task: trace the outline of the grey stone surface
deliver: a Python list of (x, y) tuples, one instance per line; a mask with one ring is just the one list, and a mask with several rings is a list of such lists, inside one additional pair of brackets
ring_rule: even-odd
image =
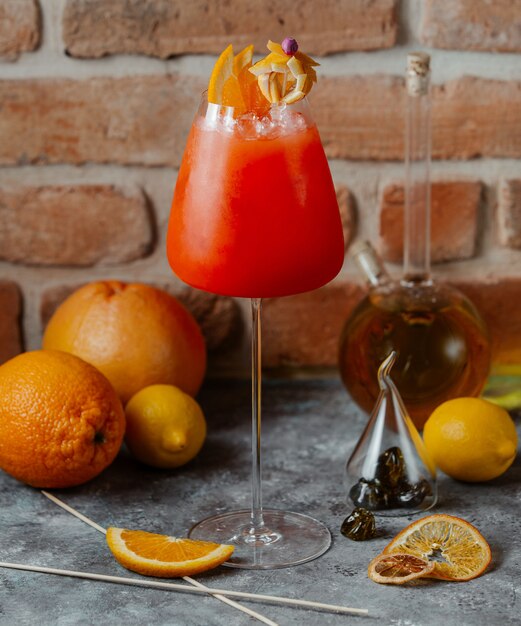
[[(375, 623), (399, 626), (520, 624), (521, 558), (521, 463), (519, 458), (504, 476), (488, 484), (462, 484), (444, 477), (440, 478), (440, 501), (435, 511), (458, 515), (475, 524), (488, 539), (494, 554), (493, 566), (484, 576), (468, 583), (425, 582), (408, 588), (376, 585), (366, 575), (367, 564), (412, 517), (379, 521), (380, 537), (360, 544), (344, 538), (338, 530), (348, 512), (343, 487), (343, 466), (367, 419), (353, 406), (340, 384), (334, 381), (266, 382), (264, 390), (264, 500), (269, 507), (290, 509), (315, 516), (327, 524), (333, 535), (332, 547), (323, 557), (298, 567), (269, 571), (251, 571), (220, 568), (198, 578), (206, 584), (217, 587), (304, 598), (370, 608), (371, 618), (350, 617), (254, 603), (246, 604), (282, 625), (308, 626)], [(103, 526), (115, 525), (182, 536), (196, 520), (215, 512), (249, 505), (249, 384), (215, 381), (204, 390), (201, 399), (209, 425), (208, 442), (194, 462), (176, 471), (156, 471), (138, 464), (123, 450), (115, 463), (97, 479), (83, 486), (62, 491), (57, 495)], [(260, 623), (212, 598), (0, 569), (0, 625), (6, 626), (31, 624), (69, 626), (97, 624), (208, 626), (232, 626)], [(135, 577), (117, 564), (106, 547), (102, 535), (55, 506), (38, 492), (1, 473), (0, 478), (0, 525), (2, 538), (0, 560)]]

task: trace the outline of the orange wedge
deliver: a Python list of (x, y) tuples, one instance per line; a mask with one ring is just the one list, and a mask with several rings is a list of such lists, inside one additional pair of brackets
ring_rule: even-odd
[(478, 530), (471, 524), (460, 518), (443, 514), (438, 514), (425, 517), (409, 525), (396, 536), (384, 550), (382, 554), (406, 553), (433, 562), (435, 567), (427, 576), (433, 578), (454, 581), (466, 581), (481, 575), (491, 562), (491, 551), (487, 542)]
[(106, 539), (108, 546), (118, 562), (123, 566), (128, 569), (147, 576), (170, 578), (194, 575), (214, 568), (229, 559), (234, 550), (233, 546), (151, 533), (111, 527), (107, 529)]
[(434, 570), (434, 562), (408, 554), (394, 553), (396, 554), (381, 554), (371, 561), (368, 568), (368, 577), (375, 582), (382, 584), (392, 584), (401, 585), (415, 579), (428, 576)]

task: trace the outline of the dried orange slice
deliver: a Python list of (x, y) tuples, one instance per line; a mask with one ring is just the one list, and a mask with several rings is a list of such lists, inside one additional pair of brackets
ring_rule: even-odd
[(409, 554), (401, 553), (393, 554), (381, 554), (371, 561), (368, 567), (368, 577), (375, 582), (383, 584), (392, 584), (401, 585), (415, 579), (428, 576), (434, 570), (435, 563)]
[(106, 538), (108, 546), (118, 562), (126, 568), (144, 575), (166, 578), (189, 576), (203, 572), (216, 567), (229, 559), (233, 552), (234, 546), (180, 538), (146, 532), (110, 527), (107, 531)]
[(487, 542), (478, 530), (471, 524), (460, 518), (444, 514), (437, 514), (428, 516), (414, 522), (401, 531), (388, 545), (384, 550), (382, 554), (404, 553), (434, 562), (434, 570), (427, 575), (432, 578), (454, 581), (466, 581), (481, 575), (491, 562), (491, 551)]

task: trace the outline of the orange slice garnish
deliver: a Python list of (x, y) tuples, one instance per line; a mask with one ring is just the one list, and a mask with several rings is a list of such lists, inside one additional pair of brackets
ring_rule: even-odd
[(397, 553), (393, 554), (381, 554), (371, 561), (368, 567), (368, 577), (375, 582), (382, 584), (392, 584), (401, 585), (415, 579), (428, 576), (431, 574), (434, 568), (434, 562), (408, 554), (402, 553)]
[[(299, 51), (298, 51), (293, 55), (305, 65), (311, 67), (318, 66), (321, 65), (309, 56)], [(276, 54), (286, 56), (283, 49), (281, 45), (270, 40), (269, 39), (267, 47), (270, 51)]]
[(384, 550), (382, 554), (405, 553), (433, 562), (435, 568), (427, 575), (432, 578), (454, 581), (466, 581), (481, 575), (491, 562), (491, 551), (487, 542), (478, 530), (471, 524), (460, 518), (443, 514), (438, 514), (425, 517), (412, 523), (399, 533), (388, 545)]
[(242, 70), (247, 69), (251, 67), (252, 61), (253, 56), (254, 46), (250, 44), (234, 57), (233, 64), (233, 71), (236, 76), (239, 76)]
[[(290, 104), (304, 98), (310, 91), (317, 78), (314, 67), (320, 65), (310, 57), (298, 51), (294, 53), (286, 53), (281, 45), (270, 40), (267, 45), (270, 52), (267, 56), (252, 66), (249, 70), (257, 78), (260, 90), (264, 97), (271, 103), (282, 103)], [(295, 41), (290, 40), (296, 45)]]
[(233, 48), (230, 44), (223, 52), (218, 59), (213, 69), (208, 86), (208, 102), (233, 107), (237, 116), (249, 111), (259, 108), (260, 93), (255, 79), (248, 70), (252, 67), (253, 45), (248, 46), (234, 56)]
[(266, 102), (261, 93), (256, 79), (249, 71), (252, 65), (253, 49), (253, 44), (245, 48), (234, 58), (234, 73), (237, 77), (242, 97), (242, 106), (235, 105), (239, 115), (248, 111), (255, 112), (260, 115), (264, 114), (267, 111)]
[(144, 575), (167, 578), (190, 576), (209, 570), (216, 567), (229, 559), (233, 552), (234, 546), (174, 537), (142, 531), (136, 531), (112, 527), (107, 529), (106, 539), (109, 547), (118, 562), (126, 568)]
[(224, 88), (226, 83), (233, 73), (234, 58), (232, 45), (229, 45), (221, 54), (214, 66), (208, 85), (208, 102), (216, 104), (223, 104), (223, 100)]
[(256, 76), (258, 76), (272, 72), (276, 72), (285, 73), (287, 70), (287, 63), (290, 58), (293, 58), (286, 55), (281, 55), (274, 53), (270, 53), (251, 67), (250, 72)]
[(223, 87), (223, 91), (221, 103), (225, 106), (233, 107), (240, 111), (245, 110), (246, 106), (238, 77), (236, 75), (232, 74), (226, 81)]
[(293, 54), (286, 54), (280, 44), (268, 41), (269, 54), (252, 66), (253, 46), (249, 45), (235, 56), (231, 44), (221, 53), (213, 69), (208, 86), (208, 102), (233, 107), (235, 117), (247, 112), (253, 112), (259, 115), (266, 114), (269, 104), (282, 102), (288, 104), (298, 101), (307, 95), (317, 79), (314, 67), (319, 64), (308, 56), (298, 51)]

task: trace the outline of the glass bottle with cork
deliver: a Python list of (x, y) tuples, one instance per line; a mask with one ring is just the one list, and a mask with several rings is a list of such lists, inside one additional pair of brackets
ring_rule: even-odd
[(354, 400), (367, 412), (371, 411), (379, 392), (377, 372), (382, 361), (394, 350), (398, 354), (393, 370), (395, 383), (416, 426), (421, 429), (432, 411), (442, 402), (455, 397), (479, 395), (487, 378), (490, 364), (490, 350), (487, 329), (477, 310), (467, 297), (455, 288), (432, 279), (430, 272), (430, 160), (431, 140), (430, 107), (430, 57), (421, 51), (408, 54), (406, 81), (407, 88), (404, 239), (404, 271), (401, 281), (393, 281), (368, 242), (352, 246), (352, 255), (368, 282), (369, 292), (346, 321), (341, 337), (339, 351), (339, 366), (343, 382)]

